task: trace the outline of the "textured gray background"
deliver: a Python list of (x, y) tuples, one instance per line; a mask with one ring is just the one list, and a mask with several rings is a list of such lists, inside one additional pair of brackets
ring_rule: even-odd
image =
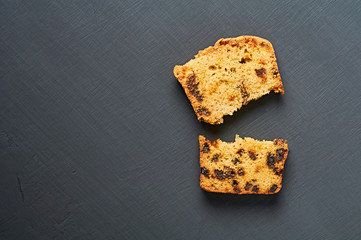
[[(361, 239), (361, 126), (361, 82), (360, 78), (361, 56), (361, 4), (356, 1), (208, 1), (93, 1), (0, 0), (0, 239), (284, 239)], [(274, 46), (286, 92), (284, 96), (272, 94), (250, 104), (218, 126), (199, 123), (182, 89), (172, 74), (173, 65), (187, 62), (197, 51), (215, 43), (220, 37), (234, 37), (245, 34), (256, 35), (270, 40)], [(204, 134), (211, 139), (233, 140), (235, 134), (262, 139), (284, 138), (288, 140), (291, 151), (286, 164), (283, 190), (275, 196), (238, 196), (206, 193), (199, 188), (198, 134)]]

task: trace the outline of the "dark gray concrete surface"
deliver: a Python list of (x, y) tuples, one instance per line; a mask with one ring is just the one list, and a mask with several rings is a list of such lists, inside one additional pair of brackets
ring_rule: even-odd
[[(287, 239), (361, 239), (361, 76), (361, 4), (357, 1), (118, 1), (111, 0), (94, 1), (1, 0), (0, 5), (0, 239)], [(286, 95), (271, 94), (249, 104), (217, 126), (199, 123), (182, 89), (172, 74), (174, 65), (185, 63), (201, 49), (214, 44), (218, 38), (254, 35), (269, 39), (274, 46)], [(275, 196), (239, 196), (206, 193), (199, 188), (198, 137), (200, 133), (211, 139), (233, 140), (236, 134), (261, 139), (283, 138), (289, 140), (290, 154), (286, 163), (283, 190)]]

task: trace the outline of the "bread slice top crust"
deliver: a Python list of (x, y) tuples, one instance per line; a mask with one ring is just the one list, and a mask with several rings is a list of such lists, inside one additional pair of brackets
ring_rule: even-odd
[(273, 141), (260, 141), (249, 138), (242, 139), (237, 134), (234, 142), (230, 143), (224, 142), (218, 139), (214, 141), (207, 140), (204, 136), (200, 135), (199, 138), (200, 162), (200, 185), (202, 189), (211, 192), (242, 194), (271, 194), (278, 193), (282, 187), (282, 179), (285, 161), (289, 152), (287, 142), (281, 139), (276, 139)]
[(212, 124), (218, 124), (223, 123), (223, 116), (232, 114), (250, 101), (257, 99), (273, 90), (274, 92), (284, 94), (283, 86), (279, 72), (272, 44), (268, 40), (253, 36), (241, 36), (236, 38), (228, 38), (218, 40), (215, 45), (200, 51), (194, 58), (182, 66), (178, 65), (174, 67), (174, 75), (184, 89), (186, 94), (190, 101), (199, 121), (203, 121)]

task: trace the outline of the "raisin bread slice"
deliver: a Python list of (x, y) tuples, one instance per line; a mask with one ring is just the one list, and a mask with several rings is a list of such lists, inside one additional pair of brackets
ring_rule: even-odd
[(199, 136), (200, 158), (200, 187), (207, 191), (214, 192), (240, 194), (273, 194), (279, 192), (282, 187), (282, 178), (285, 161), (289, 152), (287, 144), (285, 140), (277, 139), (273, 141), (258, 141), (251, 138), (245, 138), (243, 139), (236, 135), (235, 142), (229, 143), (219, 140), (209, 141), (203, 135)]
[(283, 94), (284, 92), (272, 44), (265, 39), (253, 36), (239, 36), (241, 37), (222, 39), (218, 40), (215, 45), (202, 50), (191, 60), (184, 65), (174, 67), (174, 75), (184, 89), (186, 94), (190, 101), (199, 121), (203, 121), (212, 124), (219, 124), (223, 122), (223, 116), (232, 114), (250, 101), (257, 99), (273, 90), (274, 92)]

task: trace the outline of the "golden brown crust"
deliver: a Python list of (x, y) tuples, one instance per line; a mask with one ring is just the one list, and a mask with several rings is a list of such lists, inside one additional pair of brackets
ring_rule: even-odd
[(228, 38), (219, 40), (212, 46), (198, 52), (194, 59), (182, 66), (178, 65), (174, 67), (174, 75), (184, 89), (187, 96), (190, 101), (199, 121), (203, 121), (212, 124), (219, 124), (223, 122), (223, 115), (232, 115), (232, 113), (250, 101), (257, 99), (271, 91), (278, 93), (284, 94), (283, 86), (279, 72), (272, 44), (268, 40), (253, 36), (242, 36), (235, 38)]
[(229, 143), (223, 142), (219, 139), (212, 142), (200, 134), (199, 139), (200, 165), (200, 187), (206, 191), (213, 192), (239, 194), (274, 194), (279, 192), (282, 187), (282, 177), (284, 169), (284, 164), (288, 154), (288, 146), (285, 140), (277, 139), (273, 141), (259, 141), (249, 138), (242, 139), (236, 136), (235, 142)]

